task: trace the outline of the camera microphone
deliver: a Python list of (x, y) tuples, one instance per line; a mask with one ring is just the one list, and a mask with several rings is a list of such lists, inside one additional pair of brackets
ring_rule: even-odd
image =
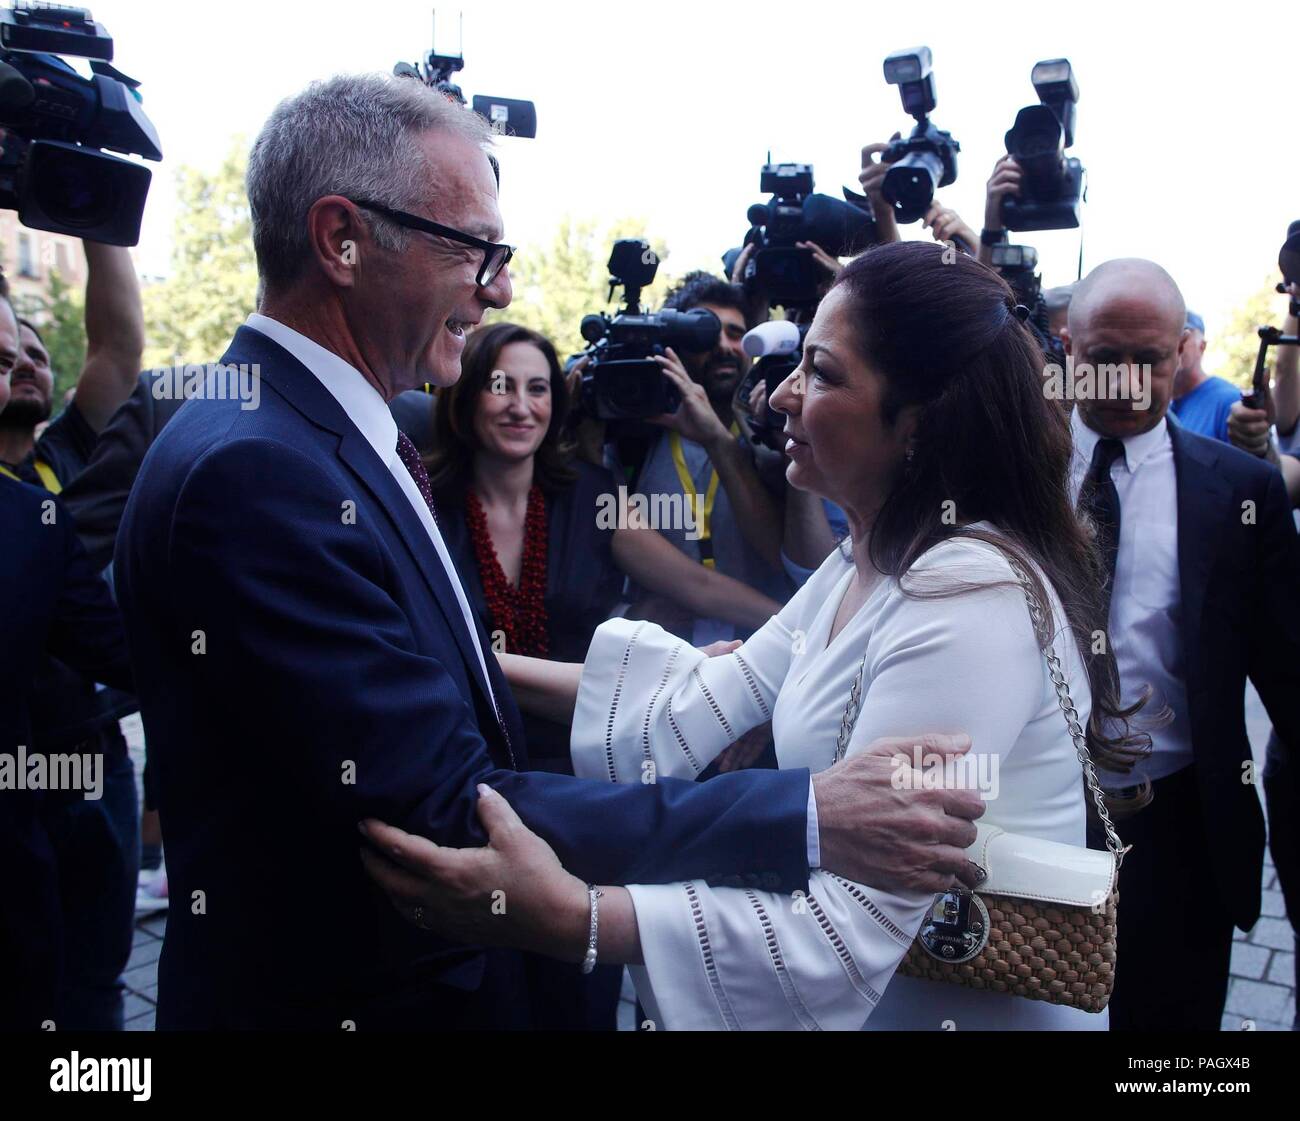
[(771, 355), (785, 355), (794, 353), (800, 348), (801, 336), (798, 326), (789, 320), (769, 320), (748, 331), (742, 338), (742, 348), (748, 357), (759, 358)]

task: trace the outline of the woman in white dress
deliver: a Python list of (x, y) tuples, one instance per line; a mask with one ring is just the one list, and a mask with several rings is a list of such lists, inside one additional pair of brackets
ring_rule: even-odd
[[(598, 629), (583, 667), (510, 659), (506, 669), (521, 695), (574, 705), (572, 752), (576, 774), (612, 782), (645, 782), (664, 776), (693, 778), (744, 731), (770, 719), (780, 766), (821, 770), (834, 764), (849, 691), (860, 672), (860, 711), (847, 742), (847, 754), (914, 729), (970, 735), (972, 751), (950, 781), (976, 781), (988, 807), (980, 824), (1074, 846), (1084, 846), (1088, 806), (1080, 766), (1012, 561), (1055, 626), (1053, 640), (1097, 765), (1124, 771), (1142, 751), (1115, 702), (1114, 665), (1090, 638), (1101, 629), (1100, 566), (1067, 500), (1068, 428), (1065, 414), (1041, 389), (1042, 356), (1002, 279), (962, 254), (949, 262), (940, 247), (900, 242), (869, 251), (848, 265), (816, 313), (800, 366), (771, 398), (786, 417), (789, 483), (834, 500), (849, 513), (852, 546), (834, 551), (783, 610), (739, 648), (712, 658), (647, 622), (612, 620)], [(598, 958), (629, 963), (648, 1018), (668, 1029), (1105, 1029), (1108, 1017), (1027, 999), (894, 975), (934, 896), (894, 894), (814, 870), (805, 896), (697, 882), (601, 888)], [(522, 827), (498, 794), (488, 792), (479, 804), (493, 840), (484, 850), (444, 850), (386, 828), (376, 837), (407, 866), (375, 870), (406, 914), (417, 899), (426, 924), (469, 937), (581, 960), (587, 947), (588, 887), (564, 872), (546, 844)], [(924, 781), (909, 759), (894, 760), (899, 786)], [(483, 918), (502, 889), (508, 914)]]

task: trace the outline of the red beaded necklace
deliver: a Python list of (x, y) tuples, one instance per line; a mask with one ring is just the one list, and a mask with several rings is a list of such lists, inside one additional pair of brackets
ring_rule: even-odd
[(488, 529), (486, 515), (478, 496), (472, 488), (467, 491), (466, 516), (492, 627), (504, 634), (506, 652), (538, 657), (545, 657), (549, 650), (548, 619), (545, 604), (547, 577), (547, 510), (540, 487), (533, 485), (528, 493), (520, 582), (517, 588), (509, 582), (500, 563)]

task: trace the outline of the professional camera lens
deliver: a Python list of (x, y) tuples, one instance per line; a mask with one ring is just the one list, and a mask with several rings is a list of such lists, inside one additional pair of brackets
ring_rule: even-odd
[(117, 180), (113, 175), (97, 174), (93, 180), (86, 174), (89, 169), (87, 160), (75, 154), (47, 148), (40, 160), (33, 164), (31, 186), (45, 213), (50, 219), (73, 229), (90, 229), (108, 222), (113, 216), (118, 206)]
[(716, 346), (721, 330), (721, 324), (716, 314), (707, 308), (696, 308), (685, 312), (680, 312), (673, 309), (665, 309), (659, 312), (658, 316), (663, 326), (663, 337), (665, 345), (691, 352), (707, 351)]
[(1050, 196), (1055, 193), (1064, 174), (1065, 166), (1062, 126), (1050, 107), (1043, 105), (1024, 107), (1019, 111), (1014, 126), (1006, 135), (1007, 151), (1017, 160), (1026, 176), (1031, 179), (1039, 194)]
[(886, 174), (882, 186), (883, 197), (893, 208), (897, 222), (909, 223), (921, 219), (930, 207), (935, 189), (943, 175), (943, 162), (939, 155), (930, 151), (912, 151), (892, 166)]

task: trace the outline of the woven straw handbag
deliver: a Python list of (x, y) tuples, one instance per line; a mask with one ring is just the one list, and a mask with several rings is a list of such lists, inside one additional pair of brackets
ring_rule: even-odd
[[(1049, 1002), (1099, 1014), (1107, 1006), (1113, 987), (1116, 966), (1118, 873), (1125, 851), (1112, 823), (1061, 664), (1054, 651), (1049, 623), (1020, 564), (1008, 557), (1024, 592), (1036, 635), (1107, 840), (1106, 852), (1059, 843), (977, 824), (977, 840), (966, 853), (986, 874), (977, 892), (961, 888), (939, 893), (898, 970), (899, 974)], [(837, 743), (836, 761), (843, 759), (858, 714), (865, 655), (850, 692)]]

